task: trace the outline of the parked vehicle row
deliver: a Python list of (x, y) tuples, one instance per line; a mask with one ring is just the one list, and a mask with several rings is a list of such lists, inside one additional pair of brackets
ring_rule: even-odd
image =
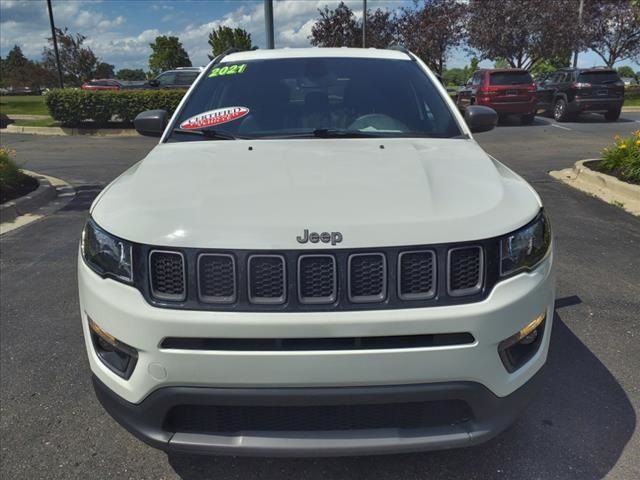
[(181, 67), (174, 70), (165, 71), (156, 77), (145, 82), (139, 82), (125, 81), (114, 79), (96, 79), (86, 82), (80, 88), (84, 90), (103, 91), (117, 91), (123, 89), (188, 89), (195, 80), (201, 71), (201, 67)]
[(604, 68), (563, 68), (546, 76), (536, 84), (529, 73), (522, 69), (486, 69), (478, 70), (467, 83), (459, 89), (456, 100), (458, 108), (463, 111), (470, 105), (481, 105), (491, 107), (502, 117), (509, 115), (519, 115), (523, 124), (532, 124), (537, 113), (552, 115), (555, 120), (560, 122), (575, 120), (581, 112), (602, 113), (607, 121), (615, 121), (619, 118), (624, 101), (624, 83), (615, 70)]

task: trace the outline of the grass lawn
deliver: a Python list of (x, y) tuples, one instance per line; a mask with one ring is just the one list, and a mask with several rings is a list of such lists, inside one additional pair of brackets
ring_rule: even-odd
[(45, 96), (12, 96), (2, 95), (0, 98), (0, 112), (8, 115), (15, 114), (46, 115), (50, 115), (45, 104)]
[(49, 118), (33, 120), (16, 120), (11, 124), (17, 126), (42, 127), (55, 127), (60, 126), (60, 123), (56, 121), (49, 117)]
[(636, 97), (626, 98), (625, 97), (624, 106), (640, 106), (640, 96), (634, 96)]

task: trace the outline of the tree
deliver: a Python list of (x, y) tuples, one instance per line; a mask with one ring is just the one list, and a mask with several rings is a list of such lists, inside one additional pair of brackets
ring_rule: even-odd
[(193, 66), (188, 55), (178, 37), (172, 36), (158, 36), (150, 45), (152, 52), (149, 58), (149, 66), (152, 73), (156, 75), (164, 71), (173, 69), (180, 67)]
[(633, 67), (627, 66), (625, 65), (618, 68), (617, 71), (620, 77), (624, 77), (635, 78), (636, 74), (632, 68)]
[(115, 75), (114, 70), (115, 66), (104, 62), (97, 63), (97, 66), (93, 76), (96, 78), (114, 78)]
[[(511, 67), (530, 69), (537, 63), (545, 59), (564, 56), (577, 48), (583, 48), (586, 40), (584, 31), (575, 20), (568, 16), (569, 12), (578, 12), (578, 0), (469, 0), (468, 45), (480, 53), (481, 59), (491, 59), (504, 58)], [(559, 19), (567, 20), (559, 23)]]
[(324, 9), (318, 9), (320, 17), (312, 27), (310, 40), (312, 45), (326, 47), (354, 47), (361, 46), (361, 38), (362, 36), (360, 27), (353, 11), (341, 1), (335, 10), (331, 10), (325, 5)]
[(589, 38), (588, 47), (601, 57), (607, 66), (611, 68), (618, 62), (635, 58), (640, 59), (640, 2), (632, 2), (628, 0), (593, 0), (585, 10), (585, 24)]
[(493, 68), (500, 69), (509, 68), (510, 66), (509, 61), (502, 57), (499, 57), (494, 60), (494, 63)]
[(451, 68), (444, 71), (442, 75), (443, 83), (447, 86), (453, 85), (458, 86), (465, 84), (469, 77), (466, 71), (466, 68)]
[(24, 56), (20, 47), (16, 45), (8, 53), (7, 58), (2, 60), (0, 68), (0, 84), (4, 87), (29, 87), (35, 90), (41, 87), (48, 86), (52, 80), (40, 64), (28, 59)]
[(415, 0), (413, 8), (404, 8), (399, 23), (401, 41), (407, 48), (416, 54), (438, 74), (442, 74), (449, 52), (463, 42), (465, 34), (466, 5), (458, 0), (423, 0), (421, 5)]
[[(320, 17), (312, 27), (312, 32), (310, 39), (312, 45), (326, 47), (362, 47), (362, 19), (357, 19), (354, 13), (343, 1), (334, 10), (330, 10), (326, 5), (323, 9), (317, 9)], [(367, 17), (365, 47), (386, 48), (397, 42), (397, 17), (391, 12), (379, 8), (374, 11), (367, 10)]]
[(146, 80), (146, 76), (145, 72), (141, 69), (120, 69), (116, 74), (116, 78), (121, 80), (128, 81), (142, 81)]
[(251, 34), (241, 28), (237, 28), (233, 29), (226, 26), (219, 26), (218, 28), (213, 30), (209, 35), (208, 42), (212, 49), (212, 54), (208, 55), (210, 60), (221, 54), (229, 48), (236, 48), (240, 50), (249, 50), (253, 48), (251, 40)]
[[(91, 49), (83, 46), (86, 37), (79, 33), (72, 35), (65, 26), (64, 31), (56, 27), (55, 34), (57, 39), (60, 59), (61, 68), (66, 85), (78, 86), (94, 77), (94, 74), (98, 65), (98, 59)], [(53, 40), (50, 36), (48, 40), (51, 46), (43, 48), (43, 66), (49, 71), (51, 75), (57, 75), (57, 70), (55, 54), (53, 48)]]

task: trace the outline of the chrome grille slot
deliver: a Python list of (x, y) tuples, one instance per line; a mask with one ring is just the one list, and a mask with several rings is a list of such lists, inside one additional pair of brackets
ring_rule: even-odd
[(277, 255), (251, 255), (248, 260), (248, 276), (249, 302), (257, 304), (283, 304), (286, 300), (286, 279), (285, 262), (284, 257)]
[(151, 293), (153, 297), (160, 300), (183, 301), (186, 297), (186, 280), (185, 263), (183, 254), (179, 252), (166, 251), (160, 250), (152, 250), (149, 255), (149, 269)]
[(398, 270), (398, 293), (400, 299), (407, 300), (415, 300), (426, 299), (434, 297), (436, 292), (436, 257), (435, 252), (428, 250), (421, 251), (410, 251), (399, 253)]
[(198, 280), (198, 292), (200, 301), (207, 303), (231, 303), (235, 302), (237, 297), (236, 288), (237, 288), (235, 258), (229, 254), (200, 254), (198, 257), (198, 266), (197, 270)]
[(381, 302), (386, 299), (387, 289), (387, 269), (385, 256), (381, 253), (364, 253), (360, 254), (352, 254), (348, 259), (348, 294), (350, 302), (357, 303)]
[(298, 292), (299, 300), (303, 303), (311, 304), (332, 303), (336, 301), (337, 293), (337, 271), (335, 258), (331, 255), (301, 255), (298, 260)]
[(483, 251), (481, 247), (477, 246), (462, 247), (450, 249), (448, 253), (447, 265), (448, 275), (448, 293), (452, 296), (460, 296), (471, 295), (479, 292), (482, 288), (484, 266)]

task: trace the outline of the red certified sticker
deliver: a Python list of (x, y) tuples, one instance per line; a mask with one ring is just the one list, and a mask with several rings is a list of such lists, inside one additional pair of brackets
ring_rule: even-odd
[(248, 114), (250, 110), (248, 108), (240, 106), (234, 106), (232, 107), (226, 107), (204, 112), (189, 118), (180, 124), (180, 128), (185, 129), (193, 129), (204, 128), (229, 122), (243, 117)]

